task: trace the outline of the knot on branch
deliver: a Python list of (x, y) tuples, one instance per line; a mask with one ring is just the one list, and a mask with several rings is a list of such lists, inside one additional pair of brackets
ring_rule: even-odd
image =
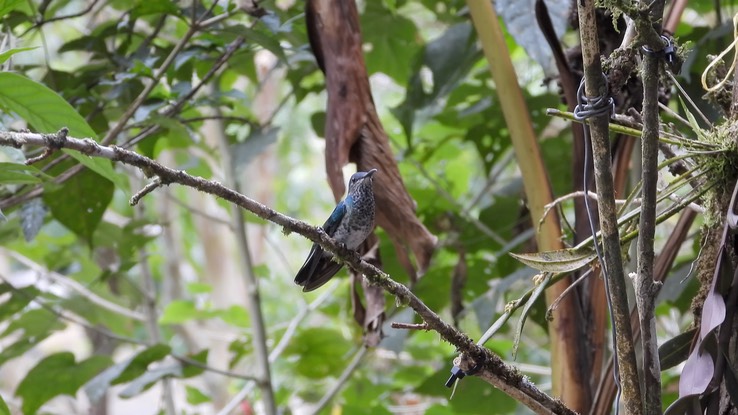
[(56, 151), (64, 148), (69, 131), (67, 127), (63, 127), (56, 134), (47, 134), (43, 135), (44, 140), (46, 147), (41, 155), (26, 160), (25, 164), (30, 165), (36, 163), (49, 157)]
[(67, 138), (69, 131), (67, 127), (63, 127), (55, 134), (50, 134), (45, 136), (47, 147), (54, 150), (59, 150), (64, 148)]

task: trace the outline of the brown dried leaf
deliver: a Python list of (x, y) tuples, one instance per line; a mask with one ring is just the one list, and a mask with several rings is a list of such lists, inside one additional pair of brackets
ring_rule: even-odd
[[(364, 342), (367, 347), (376, 347), (381, 341), (383, 337), (382, 326), (385, 319), (385, 298), (384, 293), (381, 287), (368, 284), (366, 279), (362, 275), (358, 274), (351, 272), (352, 298), (352, 303), (354, 318), (364, 331)], [(366, 261), (378, 267), (381, 267), (381, 259), (379, 251), (379, 245), (377, 236), (372, 234), (364, 244), (361, 249), (368, 251), (362, 258)], [(366, 306), (362, 305), (358, 289), (359, 283), (363, 289)]]

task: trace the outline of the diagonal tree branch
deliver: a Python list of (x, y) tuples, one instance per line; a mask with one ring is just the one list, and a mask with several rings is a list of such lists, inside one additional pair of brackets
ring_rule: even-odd
[(261, 218), (283, 227), (286, 234), (293, 232), (300, 234), (333, 254), (337, 259), (396, 297), (397, 301), (410, 307), (425, 321), (430, 329), (438, 332), (442, 339), (454, 345), (467, 362), (472, 362), (477, 375), (491, 384), (510, 394), (511, 390), (530, 399), (523, 402), (536, 413), (574, 415), (573, 411), (560, 402), (543, 393), (514, 368), (503, 362), (501, 358), (484, 347), (476, 345), (469, 337), (443, 320), (405, 286), (395, 281), (386, 273), (365, 261), (356, 253), (337, 243), (321, 229), (282, 214), (214, 181), (191, 175), (181, 170), (172, 169), (138, 153), (115, 146), (103, 146), (90, 139), (79, 139), (70, 137), (60, 140), (65, 134), (51, 134), (0, 132), (0, 145), (15, 147), (30, 146), (63, 148), (78, 151), (89, 156), (105, 158), (139, 168), (149, 177), (155, 177), (162, 185), (179, 184), (219, 197), (251, 212)]

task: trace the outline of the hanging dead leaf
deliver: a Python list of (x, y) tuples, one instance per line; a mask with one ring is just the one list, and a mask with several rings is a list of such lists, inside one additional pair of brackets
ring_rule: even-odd
[[(414, 255), (418, 274), (422, 275), (428, 266), (437, 241), (436, 237), (428, 231), (415, 214), (415, 204), (407, 192), (393, 156), (387, 136), (379, 120), (373, 101), (362, 51), (362, 42), (356, 5), (354, 1), (336, 0), (312, 0), (307, 2), (306, 11), (307, 26), (310, 43), (319, 65), (325, 74), (328, 97), (325, 131), (326, 145), (326, 167), (329, 183), (337, 201), (343, 196), (345, 189), (342, 167), (350, 162), (355, 162), (360, 172), (375, 168), (380, 171), (375, 176), (374, 190), (377, 208), (377, 224), (387, 231), (393, 241), (401, 241), (403, 249), (397, 251), (399, 256), (408, 255), (405, 249), (409, 249)], [(405, 258), (405, 264), (411, 263)]]
[(509, 254), (519, 261), (533, 268), (544, 272), (557, 273), (563, 273), (575, 271), (585, 266), (593, 261), (597, 256), (593, 250), (585, 248), (567, 249), (535, 253), (521, 254)]

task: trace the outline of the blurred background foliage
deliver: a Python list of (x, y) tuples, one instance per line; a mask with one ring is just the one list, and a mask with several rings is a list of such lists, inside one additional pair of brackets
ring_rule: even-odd
[[(338, 278), (316, 293), (304, 294), (291, 282), (311, 242), (246, 214), (251, 268), (241, 268), (227, 203), (178, 186), (160, 188), (133, 208), (127, 200), (148, 181), (139, 171), (78, 155), (53, 157), (30, 168), (17, 164), (40, 150), (2, 148), (0, 207), (6, 218), (0, 227), (0, 394), (11, 413), (130, 413), (243, 414), (263, 412), (259, 387), (237, 375), (253, 376), (255, 364), (243, 273), (257, 277), (272, 364), (272, 382), (277, 406), (285, 413), (309, 414), (338, 383), (342, 386), (323, 412), (340, 414), (424, 413), (428, 414), (525, 413), (525, 408), (473, 376), (460, 383), (452, 399), (444, 384), (455, 350), (432, 333), (383, 330), (387, 336), (378, 348), (363, 351), (361, 329), (352, 321), (348, 278)], [(223, 182), (229, 174), (222, 159), (231, 157), (241, 192), (282, 212), (318, 226), (334, 206), (324, 173), (322, 133), (325, 116), (324, 80), (308, 46), (302, 2), (264, 0), (255, 7), (230, 1), (0, 0), (1, 128), (50, 133), (68, 125), (71, 135), (134, 148), (168, 166)], [(359, 2), (366, 60), (376, 104), (408, 191), (417, 203), (418, 217), (440, 240), (431, 267), (412, 289), (427, 305), (477, 339), (503, 311), (506, 304), (531, 287), (534, 273), (507, 254), (534, 251), (534, 234), (509, 136), (486, 65), (462, 1), (385, 0)], [(530, 109), (556, 197), (572, 191), (571, 132), (568, 123), (547, 116), (545, 109), (562, 107), (557, 85), (551, 78), (549, 54), (533, 59), (527, 50), (542, 43), (533, 20), (506, 40)], [(732, 2), (690, 2), (675, 36), (690, 48), (680, 79), (695, 98), (707, 55), (721, 50), (730, 42)], [(692, 320), (689, 306), (698, 282), (686, 277), (700, 246), (694, 230), (681, 250), (658, 310), (658, 333), (666, 340), (682, 332)], [(548, 342), (542, 301), (525, 329), (515, 365), (543, 390), (551, 391)], [(388, 238), (378, 229), (384, 269), (399, 282), (409, 282)], [(565, 47), (576, 47), (577, 37), (569, 25), (569, 1), (550, 2)], [(510, 361), (514, 324), (511, 320), (486, 346)], [(508, 28), (524, 6), (499, 1), (498, 10)], [(452, 308), (451, 280), (461, 272), (465, 278), (460, 307)], [(388, 321), (413, 321), (413, 314), (389, 301)], [(665, 406), (676, 397), (676, 372), (665, 372)], [(657, 228), (657, 247), (675, 224), (671, 220)], [(571, 201), (562, 203), (564, 217), (572, 217)]]

